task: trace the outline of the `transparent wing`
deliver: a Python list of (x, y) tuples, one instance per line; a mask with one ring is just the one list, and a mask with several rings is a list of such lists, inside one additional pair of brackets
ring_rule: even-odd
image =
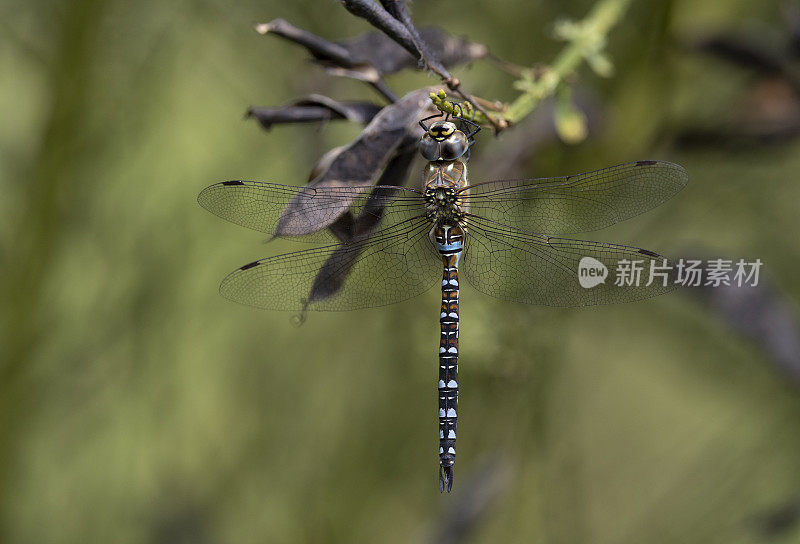
[(572, 176), (523, 180), (492, 181), (473, 185), (464, 190), (462, 196), (471, 213), (526, 231), (536, 232), (565, 233), (585, 232), (600, 229), (642, 213), (663, 203), (683, 188), (688, 181), (688, 173), (680, 166), (669, 162), (651, 161), (639, 161)]
[[(467, 233), (462, 270), (467, 281), (478, 290), (493, 297), (530, 304), (567, 307), (629, 302), (663, 294), (675, 288), (675, 268), (663, 257), (651, 251), (629, 246), (553, 237), (527, 233), (477, 217), (471, 216), (466, 219)], [(666, 264), (668, 268), (655, 268), (654, 281), (648, 285), (652, 263), (660, 267)], [(603, 266), (608, 272), (603, 283), (596, 282), (602, 275)], [(639, 277), (638, 286), (634, 282), (637, 269)], [(581, 279), (586, 283), (587, 287), (581, 286)]]
[(220, 285), (220, 291), (226, 298), (242, 304), (266, 309), (299, 311), (310, 310), (348, 310), (386, 305), (417, 296), (439, 282), (442, 264), (427, 235), (431, 224), (423, 217), (415, 217), (378, 231), (368, 238), (349, 244), (340, 244), (295, 252), (259, 260), (241, 267), (227, 276)]
[[(220, 182), (208, 187), (199, 194), (198, 201), (203, 208), (226, 220), (244, 227), (278, 236), (301, 236), (325, 229), (346, 213), (369, 216), (379, 220), (384, 217), (402, 214), (407, 219), (409, 212), (422, 213), (424, 200), (420, 192), (409, 188), (388, 186), (348, 187), (343, 186), (300, 187), (250, 181), (237, 181)], [(325, 233), (316, 239), (330, 238)]]

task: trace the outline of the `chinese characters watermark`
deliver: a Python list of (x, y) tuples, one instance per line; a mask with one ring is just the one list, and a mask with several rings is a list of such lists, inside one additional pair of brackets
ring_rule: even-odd
[[(620, 287), (638, 287), (659, 284), (665, 287), (671, 284), (693, 287), (718, 287), (722, 286), (753, 287), (758, 285), (760, 269), (763, 263), (759, 258), (754, 261), (724, 259), (720, 258), (705, 260), (681, 259), (674, 263), (664, 260), (632, 260), (624, 259), (617, 261), (614, 273), (613, 285)], [(605, 282), (609, 274), (608, 266), (592, 257), (584, 257), (579, 261), (578, 279), (581, 286), (588, 289)]]

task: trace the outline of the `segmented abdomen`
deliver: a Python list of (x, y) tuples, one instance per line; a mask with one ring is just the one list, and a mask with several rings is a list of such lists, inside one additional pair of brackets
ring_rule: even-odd
[(458, 265), (463, 246), (463, 231), (458, 224), (448, 225), (438, 225), (435, 232), (435, 239), (438, 251), (442, 257), (444, 268), (442, 284), (442, 303), (440, 315), (441, 334), (440, 338), (438, 395), (439, 399), (440, 479), (440, 491), (451, 490), (453, 482), (453, 467), (456, 453), (455, 449), (458, 401), (458, 362), (459, 288)]

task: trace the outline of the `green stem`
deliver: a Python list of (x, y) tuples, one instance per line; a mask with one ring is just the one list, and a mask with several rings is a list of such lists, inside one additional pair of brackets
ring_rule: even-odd
[(534, 81), (532, 78), (521, 79), (519, 83), (525, 90), (515, 101), (510, 104), (504, 116), (509, 122), (516, 123), (532, 112), (541, 101), (555, 92), (564, 79), (577, 69), (583, 60), (599, 55), (609, 31), (620, 19), (632, 0), (600, 0), (582, 22), (571, 24), (569, 43), (540, 77)]

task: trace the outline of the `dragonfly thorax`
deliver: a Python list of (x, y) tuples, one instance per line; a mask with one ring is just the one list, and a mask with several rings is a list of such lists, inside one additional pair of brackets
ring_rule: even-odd
[(459, 222), (464, 216), (464, 212), (461, 207), (460, 202), (455, 189), (451, 187), (444, 187), (440, 186), (427, 188), (425, 193), (426, 209), (426, 215), (432, 222), (437, 223), (445, 222), (452, 223)]

